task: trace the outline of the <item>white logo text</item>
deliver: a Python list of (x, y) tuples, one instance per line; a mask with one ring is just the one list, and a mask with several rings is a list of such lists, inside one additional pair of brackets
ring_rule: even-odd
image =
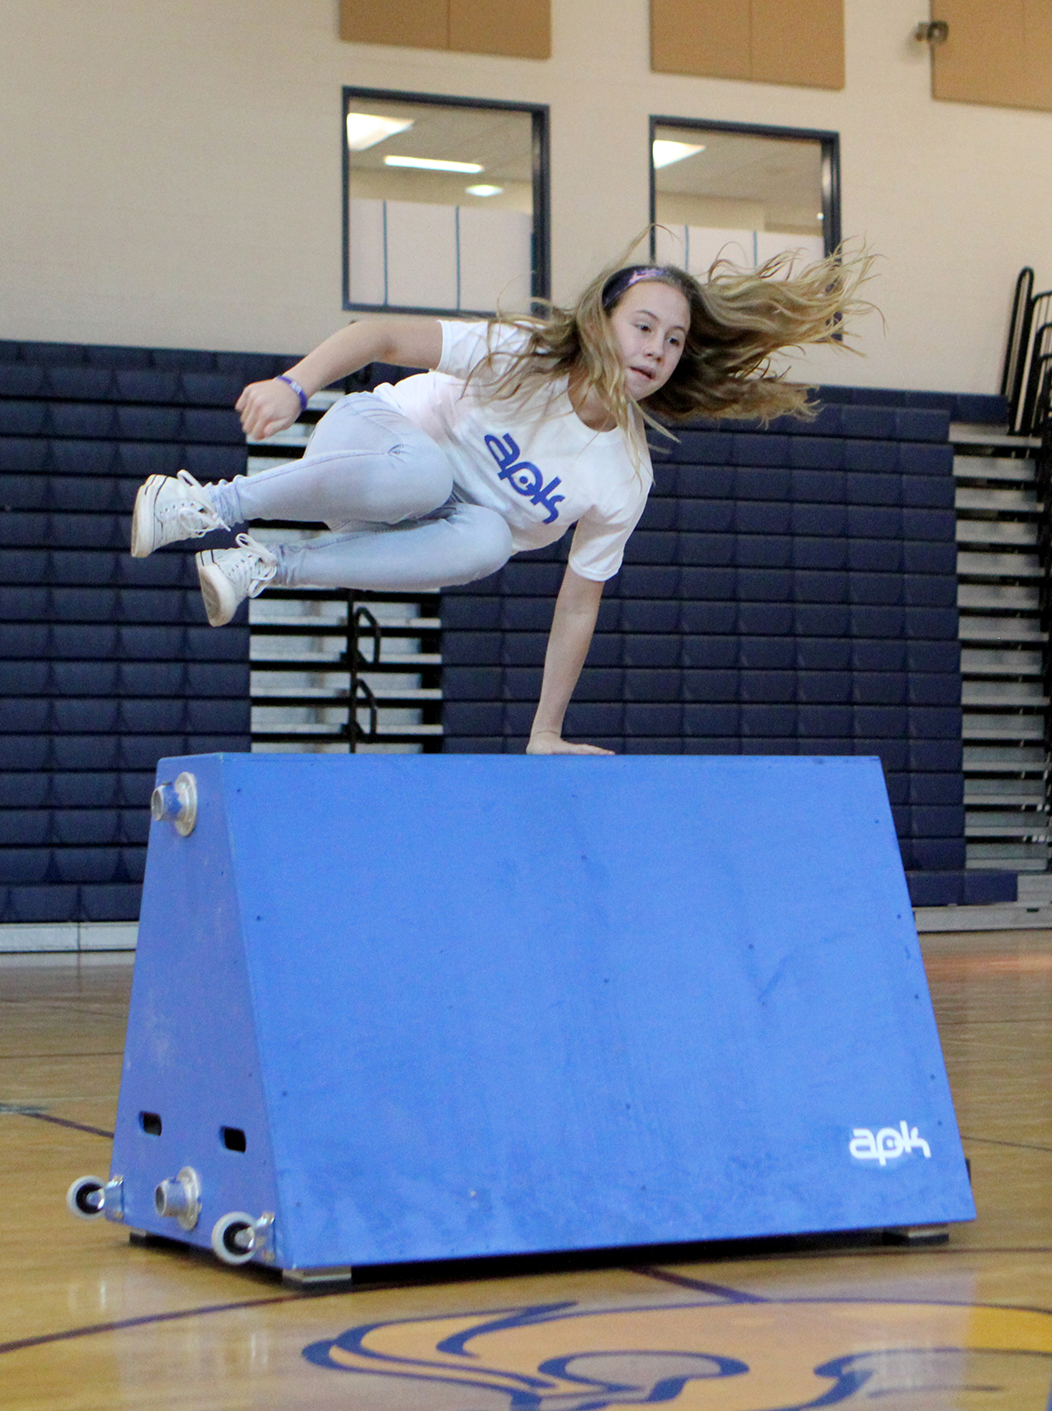
[(911, 1128), (903, 1119), (898, 1128), (886, 1127), (880, 1129), (875, 1133), (867, 1128), (854, 1128), (849, 1147), (850, 1154), (858, 1160), (875, 1161), (883, 1168), (889, 1161), (919, 1150), (927, 1160), (931, 1157), (930, 1147), (926, 1140), (920, 1137), (916, 1125)]

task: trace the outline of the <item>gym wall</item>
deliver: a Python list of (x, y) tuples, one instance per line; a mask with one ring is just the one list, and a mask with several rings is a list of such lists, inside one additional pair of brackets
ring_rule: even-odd
[(913, 0), (846, 0), (843, 90), (651, 72), (649, 0), (561, 0), (553, 6), (550, 59), (518, 58), (342, 41), (335, 0), (0, 0), (0, 108), (5, 136), (0, 165), (6, 200), (0, 208), (0, 335), (12, 339), (269, 351), (305, 348), (341, 324), (340, 94), (343, 84), (550, 104), (552, 131), (553, 293), (564, 299), (645, 226), (648, 209), (647, 119), (650, 114), (821, 128), (842, 134), (843, 230), (866, 238), (883, 258), (873, 292), (887, 323), (873, 316), (862, 327), (863, 360), (816, 353), (800, 369), (818, 382), (982, 392), (995, 391), (1012, 281), (1021, 264), (1041, 263), (1052, 207), (1052, 193), (1031, 178), (1052, 160), (1052, 114), (932, 99), (929, 49), (910, 38), (919, 16)]

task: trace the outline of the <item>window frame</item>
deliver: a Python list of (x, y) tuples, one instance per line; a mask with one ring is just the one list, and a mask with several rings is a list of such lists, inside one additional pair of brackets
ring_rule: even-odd
[(350, 297), (350, 190), (351, 154), (347, 139), (346, 118), (352, 104), (368, 101), (404, 102), (442, 107), (454, 107), (526, 113), (531, 115), (533, 227), (531, 242), (532, 266), (530, 300), (547, 300), (550, 296), (550, 105), (347, 85), (342, 88), (341, 122), (342, 182), (342, 306), (345, 311), (432, 315), (440, 317), (493, 317), (495, 310), (451, 310), (446, 308), (353, 302)]
[(832, 254), (841, 242), (840, 134), (836, 131), (732, 122), (697, 118), (651, 115), (649, 122), (649, 140), (648, 155), (650, 195), (650, 259), (656, 259), (656, 216), (657, 194), (656, 169), (653, 162), (653, 144), (658, 128), (672, 127), (699, 132), (707, 131), (768, 138), (777, 140), (816, 141), (820, 144), (823, 223), (823, 234), (826, 256)]

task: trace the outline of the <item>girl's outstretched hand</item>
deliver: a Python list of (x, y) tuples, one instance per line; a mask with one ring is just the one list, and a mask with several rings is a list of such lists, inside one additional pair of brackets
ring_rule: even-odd
[(613, 755), (612, 751), (595, 746), (567, 741), (553, 731), (533, 733), (527, 745), (526, 754), (537, 754)]
[(240, 414), (242, 427), (246, 435), (255, 440), (263, 440), (293, 425), (300, 415), (301, 405), (296, 391), (287, 384), (276, 379), (250, 384), (244, 389), (234, 407)]

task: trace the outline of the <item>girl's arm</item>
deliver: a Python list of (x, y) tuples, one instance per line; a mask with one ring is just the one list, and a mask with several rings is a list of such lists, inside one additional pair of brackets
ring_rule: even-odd
[[(412, 367), (436, 368), (442, 353), (442, 333), (438, 319), (420, 317), (403, 319), (383, 318), (353, 323), (339, 330), (288, 371), (288, 376), (301, 385), (307, 397), (338, 379), (347, 376), (370, 362), (378, 361)], [(255, 439), (264, 439), (291, 425), (300, 414), (301, 406), (297, 391), (277, 378), (247, 386), (236, 404), (246, 434)]]
[(613, 752), (593, 746), (564, 741), (561, 734), (564, 715), (588, 652), (596, 622), (604, 584), (583, 578), (567, 566), (556, 603), (546, 653), (540, 698), (526, 752), (534, 754), (609, 754)]

